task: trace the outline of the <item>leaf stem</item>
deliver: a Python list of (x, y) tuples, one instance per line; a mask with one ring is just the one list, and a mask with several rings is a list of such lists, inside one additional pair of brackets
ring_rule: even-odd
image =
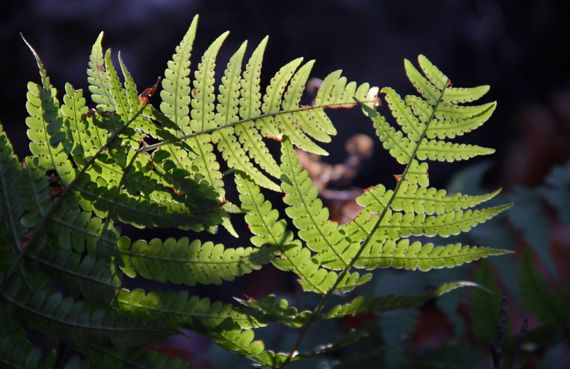
[[(277, 115), (289, 114), (304, 111), (310, 111), (319, 109), (350, 108), (356, 105), (354, 102), (346, 102), (344, 103), (328, 104), (305, 107), (266, 113), (225, 124), (212, 128), (199, 131), (184, 135), (178, 138), (177, 141), (181, 141), (205, 134), (210, 134), (223, 129), (238, 126), (245, 123), (265, 118), (279, 116)], [(151, 145), (147, 145), (137, 150), (140, 152), (145, 152), (153, 150), (165, 145), (174, 143), (175, 142), (163, 141)], [(362, 104), (369, 103), (376, 103), (376, 100), (365, 100), (360, 103)]]

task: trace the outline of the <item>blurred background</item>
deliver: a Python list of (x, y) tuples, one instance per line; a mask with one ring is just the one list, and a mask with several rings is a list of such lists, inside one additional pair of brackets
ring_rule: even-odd
[[(529, 250), (529, 260), (558, 302), (569, 303), (570, 263), (570, 166), (564, 166), (570, 158), (570, 2), (561, 0), (439, 0), (435, 1), (333, 0), (245, 1), (219, 0), (21, 0), (0, 2), (0, 119), (20, 155), (27, 154), (25, 95), (27, 80), (38, 80), (34, 60), (18, 35), (21, 31), (40, 54), (56, 87), (69, 80), (75, 87), (86, 87), (86, 67), (91, 45), (101, 30), (105, 30), (105, 45), (121, 53), (139, 86), (150, 86), (161, 73), (195, 13), (201, 15), (194, 55), (200, 55), (219, 33), (232, 30), (219, 58), (226, 60), (245, 38), (251, 46), (270, 34), (263, 73), (265, 83), (280, 66), (298, 56), (317, 60), (312, 76), (321, 77), (340, 67), (351, 80), (393, 87), (405, 94), (413, 92), (404, 75), (402, 60), (424, 53), (459, 86), (490, 84), (492, 88), (487, 101), (498, 100), (498, 109), (489, 123), (467, 138), (468, 142), (498, 149), (492, 159), (455, 165), (434, 165), (429, 174), (433, 185), (469, 193), (503, 186), (503, 202), (513, 200), (518, 204), (508, 215), (468, 236), (476, 242), (518, 250), (517, 257), (462, 269), (456, 277), (485, 280), (509, 297), (510, 323), (515, 340), (523, 315), (531, 317), (530, 332), (549, 325), (524, 296), (529, 292), (520, 286), (520, 256)], [(486, 318), (498, 318), (498, 300), (487, 301), (471, 293), (453, 300), (421, 307), (411, 312), (363, 319), (327, 329), (337, 332), (357, 327), (371, 327), (367, 357), (353, 365), (365, 368), (381, 358), (389, 368), (419, 367), (412, 359), (434, 357), (437, 365), (420, 367), (490, 367), (486, 343), (495, 338), (493, 333), (471, 332), (468, 325), (477, 324), (477, 304), (494, 304), (496, 312)], [(357, 174), (334, 190), (360, 189), (380, 182), (391, 186), (398, 169), (377, 146), (373, 155), (362, 162)], [(281, 289), (286, 296), (297, 296), (295, 284), (270, 270), (260, 272), (267, 282), (261, 286), (259, 273), (213, 292), (215, 296), (224, 299), (245, 293), (257, 296)], [(342, 111), (333, 113), (339, 134), (327, 148), (331, 153), (325, 163), (340, 163), (346, 159), (345, 142), (356, 133), (374, 137), (370, 124), (358, 114)], [(197, 338), (197, 342), (169, 342), (162, 348), (200, 359), (198, 367), (211, 368), (239, 367), (247, 364), (216, 350)], [(455, 275), (432, 273), (427, 279), (418, 275), (385, 272), (369, 292), (378, 294), (395, 292), (404, 287), (413, 292), (441, 280), (451, 279)], [(523, 349), (520, 367), (539, 368), (551, 357), (558, 366), (567, 354), (567, 331), (554, 343), (536, 338), (535, 347)], [(343, 361), (348, 350), (340, 351), (312, 365), (334, 367)], [(545, 335), (555, 335), (547, 328)]]

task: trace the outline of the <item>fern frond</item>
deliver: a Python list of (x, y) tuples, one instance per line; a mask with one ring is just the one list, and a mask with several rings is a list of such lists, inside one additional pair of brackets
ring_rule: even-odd
[(124, 89), (126, 98), (129, 108), (130, 114), (134, 114), (140, 107), (141, 103), (138, 96), (138, 90), (135, 82), (132, 76), (128, 70), (121, 56), (120, 51), (118, 54), (118, 59), (120, 67), (124, 80)]
[(27, 253), (29, 258), (46, 269), (52, 275), (59, 279), (70, 294), (80, 296), (90, 303), (98, 303), (111, 301), (121, 282), (117, 274), (113, 265), (110, 265), (110, 261), (94, 255), (90, 254), (82, 258), (79, 254), (71, 252), (68, 253), (64, 252), (51, 250), (38, 253)]
[[(46, 222), (45, 233), (54, 239), (58, 249), (68, 252), (72, 250), (81, 253), (86, 250), (94, 252), (98, 242), (102, 242), (108, 248), (114, 248), (118, 232), (112, 226), (104, 229), (102, 219), (92, 216), (91, 212), (81, 210), (75, 201), (70, 200), (60, 205), (59, 209)], [(27, 211), (21, 223), (30, 228), (37, 226), (53, 205), (53, 201), (49, 194), (49, 184), (42, 168), (38, 167), (36, 160), (26, 160), (24, 167), (24, 184), (22, 188), (26, 196), (23, 202)]]
[(201, 299), (195, 296), (188, 298), (187, 292), (173, 293), (145, 292), (141, 290), (130, 291), (120, 291), (118, 297), (119, 304), (126, 310), (132, 312), (140, 312), (150, 316), (159, 316), (169, 322), (176, 322), (180, 325), (196, 330), (213, 339), (219, 346), (239, 354), (267, 367), (271, 367), (275, 363), (280, 363), (286, 356), (266, 350), (262, 340), (254, 340), (254, 331), (250, 328), (264, 326), (255, 317), (241, 312), (230, 305), (210, 301), (209, 299)]
[[(263, 103), (261, 107), (262, 113), (267, 114), (275, 113), (279, 111), (281, 106), (282, 96), (285, 91), (285, 89), (297, 68), (302, 63), (302, 58), (296, 58), (279, 69), (271, 79), (269, 84), (263, 97)], [(268, 117), (256, 121), (256, 125), (261, 132), (266, 137), (276, 137), (280, 139), (281, 136), (275, 122), (272, 118)]]
[[(398, 195), (394, 196), (391, 208), (396, 211), (403, 211), (407, 213), (425, 214), (429, 215), (436, 214), (442, 214), (453, 211), (466, 209), (474, 207), (495, 197), (501, 191), (498, 190), (488, 194), (476, 196), (471, 196), (459, 194), (455, 194), (448, 196), (445, 190), (431, 187), (420, 187), (416, 184), (411, 184), (407, 181), (400, 186)], [(389, 199), (393, 194), (393, 190), (386, 190), (383, 185), (378, 185), (370, 189), (356, 199), (358, 204), (370, 211), (377, 212), (384, 210)]]
[[(0, 263), (0, 270), (4, 271), (8, 269), (8, 265), (4, 264), (10, 260), (13, 260), (20, 250), (20, 239), (26, 230), (21, 223), (20, 219), (24, 212), (22, 204), (23, 194), (21, 189), (22, 177), (22, 172), (20, 164), (4, 131), (0, 124), (0, 229), (1, 246), (3, 259)], [(7, 257), (11, 255), (14, 257)]]
[(282, 144), (282, 189), (285, 194), (284, 201), (289, 207), (285, 211), (299, 231), (299, 237), (305, 241), (308, 247), (317, 253), (316, 259), (328, 268), (335, 269), (342, 269), (348, 265), (350, 258), (356, 253), (355, 248), (349, 248), (345, 239), (338, 230), (336, 225), (329, 220), (329, 213), (318, 197), (318, 190), (312, 184), (307, 172), (303, 170), (290, 142), (286, 139)]
[(391, 88), (384, 88), (385, 98), (396, 121), (402, 128), (403, 132), (408, 136), (410, 140), (418, 140), (421, 136), (422, 132), (424, 128), (425, 120), (418, 120), (411, 108), (407, 105), (397, 92)]
[(111, 210), (117, 219), (137, 227), (177, 227), (184, 229), (202, 230), (208, 226), (219, 223), (223, 212), (218, 201), (202, 195), (206, 192), (204, 185), (187, 180), (186, 186), (195, 189), (195, 195), (192, 202), (176, 201), (171, 193), (154, 194), (158, 200), (130, 195), (124, 192), (117, 194), (114, 188), (99, 187), (92, 181), (77, 189), (82, 195), (96, 206), (101, 217)]
[(442, 284), (438, 288), (416, 295), (393, 295), (373, 297), (367, 296), (358, 296), (348, 303), (336, 306), (327, 312), (323, 314), (322, 319), (335, 319), (362, 313), (371, 312), (382, 312), (399, 309), (408, 309), (422, 304), (430, 300), (444, 295), (460, 288), (469, 287), (479, 287), (476, 283), (465, 281), (460, 281)]
[(276, 247), (280, 252), (280, 256), (272, 262), (279, 269), (292, 272), (297, 275), (304, 290), (322, 294), (326, 293), (333, 285), (337, 284), (337, 291), (346, 292), (371, 280), (371, 274), (361, 276), (357, 273), (348, 273), (339, 281), (340, 277), (338, 273), (323, 268), (318, 261), (314, 259), (309, 249), (303, 246), (293, 235), (287, 228), (285, 220), (279, 218), (279, 212), (271, 207), (271, 203), (264, 198), (258, 186), (245, 177), (238, 174), (236, 178), (237, 188), (240, 194), (241, 207), (246, 212), (245, 219), (253, 235), (250, 242), (259, 247), (266, 246)]
[(187, 291), (173, 293), (169, 293), (154, 291), (146, 292), (140, 289), (136, 289), (131, 291), (123, 290), (119, 290), (117, 296), (118, 303), (122, 310), (132, 313), (142, 313), (147, 316), (156, 318), (158, 317), (173, 324), (181, 324), (186, 327), (195, 329), (199, 329), (205, 327), (217, 327), (228, 319), (239, 324), (240, 327), (245, 329), (259, 327), (265, 325), (253, 317), (239, 310), (229, 304), (224, 304), (218, 301), (212, 301), (207, 298), (200, 298), (196, 296), (190, 297)]
[(68, 132), (69, 140), (72, 146), (68, 151), (71, 153), (76, 163), (80, 166), (84, 165), (88, 158), (95, 154), (103, 144), (101, 139), (105, 134), (102, 130), (95, 125), (88, 122), (86, 116), (89, 111), (81, 89), (76, 90), (70, 83), (65, 85), (65, 94), (63, 98), (64, 103), (61, 108), (62, 116)]
[[(249, 119), (261, 115), (261, 95), (260, 78), (263, 55), (269, 38), (265, 37), (256, 48), (249, 59), (241, 80), (240, 101), (240, 119)], [(279, 165), (275, 162), (266, 145), (262, 142), (262, 138), (253, 121), (249, 121), (235, 127), (238, 139), (250, 156), (261, 168), (274, 177), (278, 178), (280, 175)]]
[(447, 142), (436, 140), (427, 140), (422, 142), (417, 151), (417, 158), (420, 160), (426, 160), (446, 162), (451, 162), (470, 159), (477, 156), (494, 154), (495, 150), (493, 149), (487, 148), (474, 145), (462, 144)]
[(254, 331), (249, 329), (242, 329), (229, 323), (227, 327), (221, 327), (217, 330), (210, 331), (209, 336), (216, 341), (217, 345), (225, 349), (236, 353), (253, 361), (259, 365), (266, 368), (276, 368), (280, 366), (285, 362), (287, 355), (283, 353), (277, 353), (266, 348), (263, 341), (255, 338)]
[(339, 293), (345, 293), (350, 291), (357, 287), (367, 283), (372, 279), (372, 274), (367, 274), (361, 275), (357, 272), (350, 272), (341, 277), (341, 274), (321, 267), (319, 262), (314, 258), (308, 248), (304, 247), (297, 241), (288, 246), (282, 253), (282, 257), (274, 261), (274, 265), (278, 268), (285, 271), (291, 271), (299, 276), (299, 282), (305, 291), (321, 294), (326, 294), (333, 290)]
[[(241, 73), (241, 66), (247, 43), (245, 41), (230, 59), (227, 66), (222, 79), (222, 83), (219, 89), (217, 111), (215, 119), (218, 126), (226, 125), (239, 119), (239, 104)], [(239, 143), (234, 133), (234, 127), (228, 127), (213, 133), (212, 138), (218, 149), (222, 154), (229, 167), (243, 172), (256, 181), (259, 185), (276, 191), (280, 191), (279, 186), (269, 179), (254, 166), (250, 161), (245, 150)]]
[(285, 299), (278, 299), (275, 295), (271, 294), (259, 300), (251, 298), (245, 300), (237, 299), (237, 301), (253, 311), (253, 316), (263, 321), (277, 322), (296, 328), (301, 328), (308, 320), (311, 312), (307, 310), (300, 311), (295, 306), (290, 306), (288, 301)]
[(165, 71), (165, 77), (162, 81), (162, 89), (160, 93), (162, 101), (160, 105), (160, 110), (178, 126), (179, 130), (183, 133), (188, 133), (190, 130), (190, 119), (189, 115), (191, 98), (190, 93), (190, 58), (198, 21), (199, 17), (195, 15), (189, 28), (176, 50)]
[[(297, 112), (290, 115), (277, 115), (274, 122), (284, 135), (297, 147), (303, 147), (306, 151), (321, 155), (327, 155), (327, 152), (314, 143), (305, 133), (306, 132), (313, 137), (324, 142), (330, 142), (330, 137), (319, 125), (314, 122), (307, 122), (310, 118), (305, 114)], [(314, 62), (311, 60), (305, 64), (290, 78), (289, 85), (283, 97), (283, 110), (293, 110), (299, 106), (303, 90)], [(302, 128), (305, 128), (305, 132)]]
[(418, 241), (412, 242), (408, 239), (403, 239), (399, 241), (389, 240), (385, 242), (379, 250), (371, 247), (369, 255), (365, 250), (355, 263), (356, 267), (369, 269), (384, 268), (391, 268), (413, 270), (428, 271), (432, 269), (449, 268), (455, 267), (494, 255), (502, 255), (510, 252), (506, 250), (492, 249), (487, 247), (465, 246), (459, 243), (442, 246), (435, 246), (432, 244), (423, 244)]
[(27, 102), (26, 107), (29, 115), (26, 119), (26, 123), (28, 127), (27, 134), (31, 141), (29, 146), (32, 153), (38, 161), (38, 165), (45, 171), (52, 169), (57, 170), (59, 176), (64, 183), (70, 183), (74, 178), (75, 172), (68, 160), (62, 141), (65, 136), (62, 130), (63, 126), (63, 122), (58, 111), (59, 105), (56, 98), (54, 89), (48, 90), (34, 83), (28, 83)]
[(171, 329), (158, 322), (154, 322), (129, 319), (125, 316), (120, 316), (101, 309), (93, 310), (80, 300), (74, 300), (69, 297), (65, 297), (60, 293), (50, 293), (43, 290), (37, 290), (33, 294), (23, 293), (18, 282), (14, 281), (0, 297), (3, 302), (13, 306), (16, 312), (24, 315), (27, 323), (31, 329), (41, 329), (44, 334), (53, 337), (65, 336), (71, 338), (75, 337), (79, 342), (88, 338), (94, 340), (102, 340), (112, 338), (113, 340), (144, 341), (144, 336), (163, 336), (173, 333)]
[(114, 102), (115, 109), (118, 114), (127, 119), (131, 110), (127, 100), (126, 94), (123, 88), (123, 86), (120, 80), (115, 67), (111, 58), (111, 51), (112, 50), (108, 49), (105, 54), (105, 67), (108, 78), (110, 85), (110, 90), (112, 98)]
[(146, 278), (163, 282), (169, 281), (173, 283), (192, 286), (198, 284), (220, 284), (224, 281), (231, 281), (240, 276), (261, 268), (261, 266), (270, 262), (274, 254), (274, 250), (270, 248), (261, 249), (251, 248), (226, 248), (222, 245), (210, 242), (202, 243), (198, 240), (191, 241), (186, 237), (179, 239), (169, 238), (164, 241), (155, 238), (149, 242), (141, 240), (133, 242), (123, 236), (118, 243), (123, 262), (122, 271), (131, 278), (140, 275)]
[[(496, 216), (512, 206), (508, 204), (500, 206), (466, 211), (460, 210), (448, 212), (441, 215), (428, 216), (424, 213), (419, 214), (394, 212), (388, 211), (383, 219), (382, 223), (377, 226), (375, 236), (395, 238), (414, 236), (425, 236), (432, 237), (436, 236), (447, 237), (468, 231), (477, 225), (482, 223)], [(375, 214), (367, 212), (362, 212), (354, 221), (356, 224), (349, 223), (343, 227), (345, 234), (364, 232), (367, 234), (372, 231), (373, 226), (378, 218)], [(359, 238), (355, 237), (352, 242)]]
[(432, 122), (426, 134), (428, 138), (437, 138), (441, 139), (450, 138), (454, 138), (477, 129), (487, 121), (491, 117), (495, 110), (496, 106), (496, 102), (492, 102), (478, 106), (460, 106), (443, 103), (439, 106), (437, 113), (435, 115), (436, 120)]
[[(214, 75), (215, 62), (218, 52), (228, 33), (226, 32), (220, 36), (211, 44), (203, 55), (202, 59), (196, 71), (193, 83), (191, 106), (192, 106), (191, 115), (190, 128), (194, 132), (210, 129), (215, 127), (214, 111), (215, 106), (214, 83), (215, 82)], [(213, 186), (220, 195), (224, 195), (222, 176), (218, 162), (213, 151), (213, 147), (210, 142), (211, 138), (207, 135), (203, 135), (195, 138), (190, 141), (190, 146), (199, 155), (195, 163), (200, 172), (205, 178), (209, 184)]]
[(103, 52), (102, 41), (104, 33), (101, 32), (93, 45), (89, 60), (89, 67), (87, 70), (89, 89), (91, 93), (91, 98), (96, 105), (97, 110), (104, 111), (117, 111), (111, 90), (111, 83), (106, 69), (105, 60)]
[(486, 85), (481, 86), (468, 88), (463, 88), (449, 87), (447, 93), (442, 99), (442, 101), (447, 102), (454, 104), (465, 103), (472, 102), (478, 100), (486, 94), (490, 90), (490, 86)]

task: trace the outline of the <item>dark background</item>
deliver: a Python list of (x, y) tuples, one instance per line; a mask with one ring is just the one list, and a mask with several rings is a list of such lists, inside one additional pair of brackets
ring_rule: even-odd
[[(514, 184), (538, 184), (553, 163), (560, 163), (570, 156), (570, 75), (568, 61), (570, 54), (570, 24), (568, 20), (570, 5), (567, 1), (475, 0), (405, 1), (356, 0), (278, 1), (86, 0), (30, 0), (24, 1), (3, 1), (0, 5), (0, 42), (2, 53), (0, 60), (0, 117), (20, 154), (27, 153), (24, 133), (26, 81), (38, 79), (33, 59), (18, 35), (21, 31), (38, 51), (59, 90), (67, 80), (77, 87), (86, 87), (85, 72), (91, 44), (101, 30), (105, 31), (105, 46), (121, 51), (140, 88), (151, 84), (163, 71), (166, 63), (188, 26), (194, 14), (201, 14), (194, 60), (216, 36), (226, 30), (232, 30), (219, 58), (226, 59), (244, 39), (250, 40), (250, 49), (266, 34), (271, 35), (263, 71), (266, 79), (286, 62), (297, 56), (318, 60), (312, 75), (322, 77), (334, 69), (342, 68), (350, 79), (395, 87), (405, 92), (411, 92), (403, 74), (402, 60), (423, 53), (444, 70), (457, 85), (492, 84), (489, 99), (499, 100), (498, 108), (490, 123), (468, 138), (469, 142), (498, 148), (489, 182), (509, 188)], [(341, 113), (337, 119), (340, 134), (328, 148), (333, 154), (330, 160), (340, 160), (343, 154), (342, 143), (348, 135), (358, 132), (372, 133), (370, 127), (358, 116)], [(357, 180), (358, 184), (367, 185), (389, 177), (393, 168), (383, 160), (372, 160)]]

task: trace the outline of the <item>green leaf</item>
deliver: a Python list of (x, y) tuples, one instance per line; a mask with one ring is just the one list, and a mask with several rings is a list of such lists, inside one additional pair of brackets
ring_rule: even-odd
[(329, 213), (318, 197), (318, 191), (312, 184), (307, 172), (303, 170), (289, 141), (283, 141), (282, 146), (282, 190), (286, 194), (284, 201), (288, 206), (286, 212), (298, 230), (299, 237), (306, 242), (307, 246), (317, 253), (316, 257), (317, 261), (332, 269), (341, 269), (349, 265), (350, 259), (355, 253), (355, 248), (348, 248), (346, 240), (338, 230), (337, 226), (329, 220)]
[(142, 240), (131, 242), (127, 237), (122, 237), (119, 241), (118, 246), (124, 264), (121, 268), (124, 273), (133, 279), (137, 275), (164, 283), (168, 281), (177, 284), (192, 286), (198, 284), (220, 284), (224, 281), (232, 281), (237, 277), (259, 269), (272, 260), (275, 252), (272, 248), (257, 249), (252, 247), (226, 248), (222, 245), (209, 242), (202, 243), (198, 240), (191, 241), (186, 237), (179, 239), (169, 238), (164, 241), (153, 239), (149, 242)]
[(467, 287), (480, 287), (476, 283), (465, 281), (457, 281), (443, 284), (437, 288), (418, 295), (392, 295), (372, 297), (373, 296), (358, 296), (346, 304), (336, 306), (329, 311), (323, 314), (322, 319), (335, 319), (358, 314), (370, 312), (384, 312), (399, 309), (408, 309), (422, 304), (428, 301), (446, 294), (457, 289)]
[(542, 323), (552, 329), (564, 331), (566, 333), (570, 332), (570, 307), (566, 301), (560, 300), (558, 296), (549, 291), (546, 281), (540, 275), (532, 263), (530, 253), (526, 252), (523, 256), (519, 266), (518, 273), (524, 304), (530, 310), (539, 318)]
[(180, 131), (184, 134), (189, 133), (190, 129), (189, 105), (191, 100), (190, 93), (190, 58), (198, 21), (199, 17), (195, 15), (188, 30), (180, 43), (177, 47), (172, 59), (168, 62), (168, 66), (164, 73), (165, 78), (162, 81), (162, 89), (160, 93), (162, 101), (160, 105), (160, 110), (177, 125)]
[(412, 242), (406, 238), (399, 241), (388, 240), (383, 244), (378, 244), (362, 253), (356, 262), (355, 266), (368, 269), (381, 268), (391, 268), (413, 270), (428, 271), (432, 269), (447, 268), (455, 267), (494, 255), (502, 255), (510, 252), (506, 250), (492, 249), (484, 247), (470, 246), (465, 246), (459, 243), (442, 246), (434, 246), (432, 243), (424, 244), (418, 241)]
[(96, 105), (97, 110), (110, 112), (117, 111), (111, 90), (111, 83), (106, 68), (103, 53), (102, 41), (104, 33), (101, 32), (93, 45), (89, 60), (89, 67), (87, 70), (87, 80), (89, 84), (89, 90), (91, 93), (91, 98)]

